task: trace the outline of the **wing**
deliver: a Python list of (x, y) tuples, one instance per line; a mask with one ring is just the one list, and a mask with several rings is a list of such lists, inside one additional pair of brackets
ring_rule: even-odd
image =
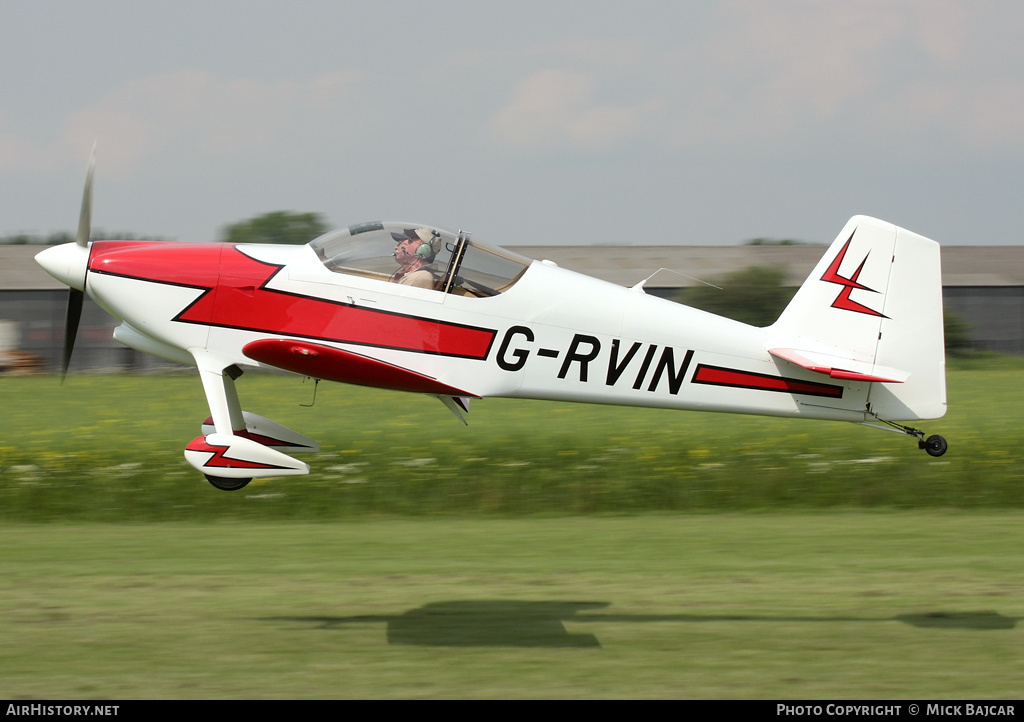
[(476, 394), (444, 384), (431, 377), (409, 369), (366, 356), (320, 344), (286, 339), (264, 339), (252, 342), (243, 347), (243, 353), (253, 360), (302, 375), (344, 383), (445, 396), (480, 398)]

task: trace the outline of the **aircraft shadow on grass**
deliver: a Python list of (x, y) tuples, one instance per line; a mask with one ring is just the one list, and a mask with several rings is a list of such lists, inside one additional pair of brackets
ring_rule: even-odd
[(851, 617), (781, 617), (764, 615), (628, 614), (591, 613), (611, 606), (608, 602), (522, 601), (481, 600), (430, 603), (399, 615), (319, 616), (283, 616), (262, 618), (261, 621), (300, 623), (331, 630), (369, 623), (386, 623), (388, 643), (394, 645), (466, 647), (515, 647), (592, 648), (601, 646), (595, 635), (588, 633), (570, 633), (564, 624), (614, 622), (640, 623), (661, 622), (696, 623), (727, 622), (822, 622), (826, 623), (898, 621), (919, 628), (975, 630), (1002, 630), (1014, 628), (1019, 618), (1003, 616), (993, 611), (907, 614), (888, 618)]

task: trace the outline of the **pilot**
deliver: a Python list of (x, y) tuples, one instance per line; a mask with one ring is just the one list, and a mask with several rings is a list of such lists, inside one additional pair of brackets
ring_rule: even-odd
[(392, 276), (390, 280), (396, 283), (429, 289), (434, 289), (436, 269), (432, 265), (441, 245), (440, 233), (424, 228), (405, 229), (404, 233), (391, 233), (396, 243), (394, 257), (400, 267)]

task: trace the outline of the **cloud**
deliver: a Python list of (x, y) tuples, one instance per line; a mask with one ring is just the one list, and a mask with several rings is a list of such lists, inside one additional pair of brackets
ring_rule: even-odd
[(724, 3), (718, 10), (713, 33), (694, 44), (662, 56), (656, 71), (663, 85), (680, 91), (673, 99), (677, 117), (686, 119), (667, 132), (670, 145), (697, 148), (711, 144), (750, 145), (769, 141), (784, 149), (809, 130), (854, 112), (880, 90), (888, 74), (887, 49), (900, 35), (899, 17), (888, 12), (862, 11), (860, 4), (804, 3), (782, 9), (765, 3)]
[(337, 72), (299, 81), (260, 81), (249, 78), (230, 78), (197, 69), (186, 69), (130, 81), (89, 106), (69, 113), (60, 136), (43, 145), (12, 134), (0, 135), (0, 148), (7, 167), (51, 168), (55, 158), (83, 156), (96, 140), (102, 150), (104, 169), (112, 177), (127, 177), (153, 154), (166, 151), (185, 140), (205, 157), (287, 151), (305, 148), (312, 136), (322, 139), (343, 132), (352, 125), (344, 107), (360, 77), (354, 72)]
[[(966, 100), (970, 112), (966, 113), (969, 136), (972, 145), (979, 149), (996, 150), (1014, 148), (1019, 151), (1024, 150), (1024, 83), (1011, 81), (1004, 79), (997, 79), (982, 84), (975, 88)], [(953, 102), (947, 102), (946, 107), (952, 106)]]
[(588, 149), (604, 149), (621, 143), (643, 131), (646, 121), (657, 111), (657, 102), (647, 102), (635, 105), (601, 103), (595, 99), (597, 83), (593, 75), (562, 69), (548, 69), (531, 74), (520, 83), (511, 102), (495, 114), (489, 126), (492, 137), (511, 146), (539, 148), (564, 145)]
[(1008, 50), (1014, 43), (987, 44), (985, 36), (994, 19), (973, 7), (945, 0), (843, 3), (809, 0), (786, 2), (717, 2), (709, 12), (694, 18), (694, 31), (671, 38), (568, 39), (507, 52), (498, 50), (492, 59), (477, 51), (471, 61), (511, 76), (502, 105), (494, 110), (487, 125), (490, 137), (499, 144), (537, 153), (565, 147), (588, 153), (632, 143), (670, 152), (737, 152), (773, 156), (849, 146), (891, 146), (893, 154), (920, 157), (939, 144), (949, 153), (1024, 151), (1024, 52)]
[(892, 155), (924, 156), (941, 147), (948, 153), (969, 153), (982, 148), (1024, 152), (1024, 84), (1020, 72), (1022, 55), (988, 49), (983, 32), (991, 20), (958, 3), (930, 1), (851, 3), (795, 2), (782, 9), (775, 3), (721, 3), (713, 32), (705, 41), (662, 57), (658, 71), (665, 84), (686, 88), (687, 99), (676, 95), (671, 102), (685, 121), (666, 133), (672, 146), (692, 149), (727, 146), (781, 153), (815, 145), (888, 146)]

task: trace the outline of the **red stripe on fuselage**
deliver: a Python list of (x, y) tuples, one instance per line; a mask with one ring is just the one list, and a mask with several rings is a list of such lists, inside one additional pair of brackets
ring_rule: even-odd
[(843, 394), (843, 386), (803, 381), (801, 380), (700, 364), (697, 368), (692, 379), (692, 383), (798, 394), (841, 398)]
[(228, 244), (193, 244), (158, 242), (107, 241), (95, 243), (90, 268), (93, 272), (206, 290), (203, 294), (174, 317), (176, 321), (346, 343), (476, 359), (486, 359), (495, 335), (494, 330), (363, 308), (324, 299), (269, 289), (265, 286), (283, 266), (257, 261)]

